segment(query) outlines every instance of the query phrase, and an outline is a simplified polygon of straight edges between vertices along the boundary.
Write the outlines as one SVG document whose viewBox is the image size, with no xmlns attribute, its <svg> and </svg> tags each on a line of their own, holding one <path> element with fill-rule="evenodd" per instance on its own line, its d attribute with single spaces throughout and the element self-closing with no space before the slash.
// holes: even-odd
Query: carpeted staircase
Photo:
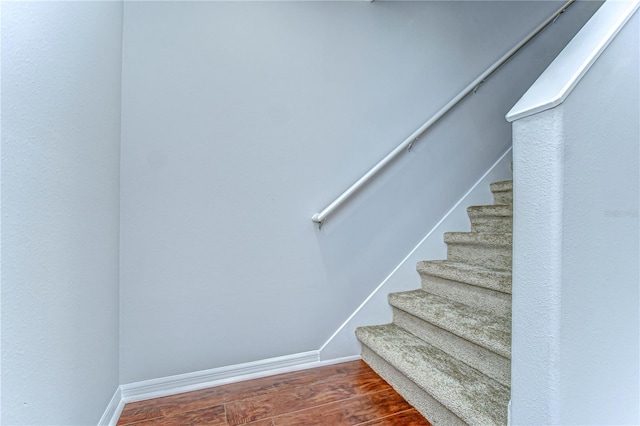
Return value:
<svg viewBox="0 0 640 426">
<path fill-rule="evenodd" d="M 453 232 L 443 235 L 448 247 L 447 260 L 418 262 L 417 269 L 422 279 L 422 289 L 390 294 L 388 298 L 393 310 L 392 324 L 360 327 L 355 332 L 362 345 L 362 358 L 401 394 L 434 425 L 470 424 L 475 425 L 503 425 L 507 423 L 507 407 L 510 397 L 512 208 L 512 180 L 490 184 L 494 199 L 494 205 L 469 207 L 468 212 L 471 222 L 471 232 Z"/>
</svg>

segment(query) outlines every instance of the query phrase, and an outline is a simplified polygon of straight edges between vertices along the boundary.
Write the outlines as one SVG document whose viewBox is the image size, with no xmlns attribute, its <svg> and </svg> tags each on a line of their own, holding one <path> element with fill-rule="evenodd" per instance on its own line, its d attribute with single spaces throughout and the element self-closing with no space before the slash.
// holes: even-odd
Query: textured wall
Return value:
<svg viewBox="0 0 640 426">
<path fill-rule="evenodd" d="M 512 411 L 512 424 L 638 424 L 640 420 L 640 298 L 638 261 L 640 257 L 638 209 L 640 205 L 640 129 L 638 125 L 640 114 L 640 12 L 634 15 L 560 106 L 514 122 L 514 249 Z M 597 32 L 595 28 L 589 28 L 589 37 Z M 611 10 L 606 3 L 600 11 Z"/>
<path fill-rule="evenodd" d="M 528 59 L 510 62 L 502 79 L 491 80 L 401 159 L 327 221 L 320 232 L 309 218 L 352 183 L 560 5 L 544 2 L 132 2 L 125 4 L 124 35 L 121 231 L 121 379 L 124 383 L 318 349 L 464 193 L 510 145 L 510 127 L 502 117 L 598 4 L 581 2 L 559 20 L 555 30 L 537 41 Z M 337 353 L 358 351 L 353 339 L 346 348 L 335 348 Z"/>
<path fill-rule="evenodd" d="M 115 2 L 3 2 L 2 7 L 2 322 L 2 390 L 1 423 L 8 425 L 96 424 L 118 385 L 118 267 L 120 112 L 122 4 Z"/>
<path fill-rule="evenodd" d="M 564 158 L 563 243 L 560 379 L 560 424 L 640 424 L 640 271 L 638 267 L 640 256 L 640 148 L 640 13 L 636 12 L 635 16 L 616 38 L 563 106 L 565 139 Z"/>
</svg>

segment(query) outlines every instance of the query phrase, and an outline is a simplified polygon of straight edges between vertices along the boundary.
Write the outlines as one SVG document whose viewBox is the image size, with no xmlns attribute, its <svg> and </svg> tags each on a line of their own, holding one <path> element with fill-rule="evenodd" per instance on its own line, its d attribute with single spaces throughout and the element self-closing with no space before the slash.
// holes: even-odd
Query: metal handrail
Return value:
<svg viewBox="0 0 640 426">
<path fill-rule="evenodd" d="M 327 217 L 358 190 L 363 186 L 376 174 L 406 149 L 410 150 L 412 146 L 429 128 L 458 104 L 469 94 L 476 91 L 482 83 L 517 53 L 529 42 L 550 24 L 556 20 L 575 0 L 569 0 L 559 9 L 540 25 L 467 86 L 457 95 L 392 151 L 381 160 L 325 208 L 321 211 L 313 215 L 312 221 L 321 225 Z"/>
</svg>

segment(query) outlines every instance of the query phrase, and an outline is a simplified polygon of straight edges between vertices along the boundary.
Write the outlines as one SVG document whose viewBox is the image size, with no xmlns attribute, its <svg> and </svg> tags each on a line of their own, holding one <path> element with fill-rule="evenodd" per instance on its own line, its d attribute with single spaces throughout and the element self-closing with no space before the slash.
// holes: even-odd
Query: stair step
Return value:
<svg viewBox="0 0 640 426">
<path fill-rule="evenodd" d="M 393 366 L 373 351 L 363 344 L 361 353 L 362 359 L 368 365 L 389 384 L 410 404 L 426 418 L 433 425 L 460 426 L 468 426 L 468 424 L 462 420 L 410 379 L 404 375 Z"/>
<path fill-rule="evenodd" d="M 488 268 L 502 270 L 510 270 L 512 262 L 512 233 L 450 232 L 444 233 L 444 241 L 448 244 L 447 257 L 448 260 L 482 266 Z"/>
<path fill-rule="evenodd" d="M 512 205 L 513 201 L 513 180 L 504 181 L 496 182 L 490 184 L 490 188 L 494 196 L 494 204 L 501 205 Z"/>
<path fill-rule="evenodd" d="M 474 206 L 468 207 L 467 212 L 472 216 L 496 216 L 505 217 L 512 216 L 513 211 L 512 206 L 506 205 L 485 205 L 483 206 Z"/>
<path fill-rule="evenodd" d="M 468 208 L 467 212 L 471 222 L 471 228 L 472 232 L 512 233 L 513 226 L 512 206 L 510 205 L 492 205 L 488 206 L 473 206 Z"/>
<path fill-rule="evenodd" d="M 432 261 L 419 261 L 416 268 L 419 274 L 424 278 L 431 276 L 439 277 L 445 279 L 469 284 L 504 293 L 511 294 L 512 275 L 510 270 L 496 270 L 477 265 L 473 265 L 461 262 L 457 262 L 446 260 L 436 260 Z"/>
<path fill-rule="evenodd" d="M 458 359 L 489 377 L 508 387 L 510 386 L 510 370 L 511 364 L 510 360 L 436 326 L 393 306 L 393 323 L 426 342 Z"/>
<path fill-rule="evenodd" d="M 418 262 L 417 269 L 421 276 L 422 288 L 426 292 L 443 297 L 447 299 L 492 312 L 497 315 L 510 318 L 512 300 L 510 295 L 511 281 L 511 274 L 507 271 L 490 270 L 477 266 L 444 261 L 433 261 L 431 262 Z M 491 288 L 498 288 L 504 291 L 497 291 Z M 475 267 L 480 271 L 473 271 Z M 455 268 L 458 264 L 460 269 Z M 470 272 L 465 272 L 466 268 Z M 482 275 L 486 273 L 488 277 Z"/>
<path fill-rule="evenodd" d="M 509 359 L 511 348 L 511 318 L 498 316 L 490 312 L 479 309 L 419 290 L 391 293 L 388 297 L 390 305 L 473 343 L 505 358 Z"/>
<path fill-rule="evenodd" d="M 507 421 L 507 405 L 511 394 L 508 388 L 399 327 L 392 324 L 387 325 L 362 327 L 356 329 L 356 335 L 363 345 L 363 359 L 412 404 L 421 400 L 421 395 L 403 393 L 407 378 L 418 386 L 413 391 L 421 390 L 425 392 L 425 400 L 435 399 L 440 405 L 433 410 L 440 411 L 443 406 L 464 422 L 471 424 L 494 425 L 504 425 Z M 426 402 L 422 406 L 415 404 L 416 408 L 426 417 L 437 423 L 437 419 L 429 416 L 439 416 L 443 413 L 433 413 Z M 389 364 L 392 368 L 388 368 L 385 363 Z M 452 424 L 453 420 L 445 423 Z"/>
<path fill-rule="evenodd" d="M 507 180 L 503 181 L 500 181 L 494 182 L 490 184 L 490 188 L 491 192 L 495 193 L 496 192 L 501 192 L 512 191 L 513 189 L 513 180 Z"/>
</svg>

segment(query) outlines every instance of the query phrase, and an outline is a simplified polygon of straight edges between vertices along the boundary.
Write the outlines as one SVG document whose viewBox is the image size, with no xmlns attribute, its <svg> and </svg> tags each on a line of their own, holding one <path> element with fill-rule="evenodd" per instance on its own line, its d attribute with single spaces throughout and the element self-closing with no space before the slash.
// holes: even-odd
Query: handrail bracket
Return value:
<svg viewBox="0 0 640 426">
<path fill-rule="evenodd" d="M 416 143 L 419 139 L 419 137 L 415 137 L 409 144 L 406 151 L 411 152 L 412 148 L 415 142 Z"/>
</svg>

